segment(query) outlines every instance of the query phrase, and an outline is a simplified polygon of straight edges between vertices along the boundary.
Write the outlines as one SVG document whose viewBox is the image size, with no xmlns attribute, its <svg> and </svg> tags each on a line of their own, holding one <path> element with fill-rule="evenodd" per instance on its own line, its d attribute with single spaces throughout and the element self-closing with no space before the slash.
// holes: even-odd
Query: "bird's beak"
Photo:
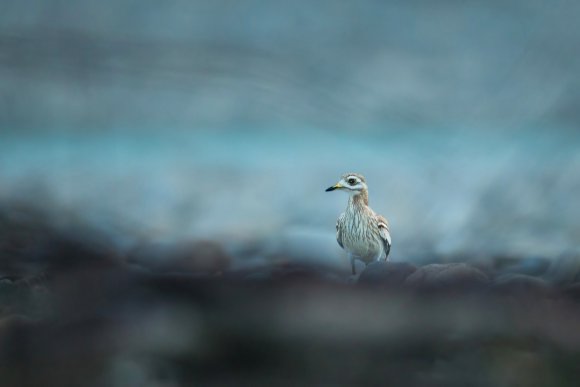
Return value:
<svg viewBox="0 0 580 387">
<path fill-rule="evenodd" d="M 325 190 L 327 192 L 333 191 L 337 189 L 343 188 L 343 186 L 339 183 L 335 184 L 335 185 L 330 187 Z"/>
</svg>

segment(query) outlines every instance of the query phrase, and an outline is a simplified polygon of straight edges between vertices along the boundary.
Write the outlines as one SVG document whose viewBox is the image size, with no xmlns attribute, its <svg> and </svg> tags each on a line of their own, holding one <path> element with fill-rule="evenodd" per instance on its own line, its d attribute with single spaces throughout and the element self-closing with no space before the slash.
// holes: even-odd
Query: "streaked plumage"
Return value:
<svg viewBox="0 0 580 387">
<path fill-rule="evenodd" d="M 389 254 L 391 246 L 391 240 L 388 221 L 382 216 L 375 213 L 368 205 L 368 189 L 365 179 L 361 174 L 349 173 L 342 176 L 340 181 L 326 191 L 332 191 L 338 189 L 347 191 L 350 195 L 346 211 L 339 216 L 336 226 L 338 244 L 349 253 L 353 275 L 356 272 L 354 263 L 357 258 L 367 264 L 373 261 L 386 260 Z"/>
</svg>

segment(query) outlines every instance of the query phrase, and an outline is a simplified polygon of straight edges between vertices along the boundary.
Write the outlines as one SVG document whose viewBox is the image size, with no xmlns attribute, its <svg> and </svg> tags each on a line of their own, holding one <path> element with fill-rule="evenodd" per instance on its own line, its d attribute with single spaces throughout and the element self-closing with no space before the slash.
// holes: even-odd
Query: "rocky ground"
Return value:
<svg viewBox="0 0 580 387">
<path fill-rule="evenodd" d="M 374 263 L 368 266 L 355 281 L 346 270 L 278 257 L 275 262 L 241 266 L 216 242 L 197 241 L 161 247 L 145 245 L 121 254 L 96 232 L 79 228 L 72 231 L 39 222 L 31 211 L 0 212 L 0 386 L 229 386 L 314 385 L 337 386 L 370 385 L 416 386 L 576 386 L 580 373 L 580 258 L 572 255 L 549 258 L 481 257 L 465 263 L 444 261 L 420 266 L 405 262 Z"/>
</svg>

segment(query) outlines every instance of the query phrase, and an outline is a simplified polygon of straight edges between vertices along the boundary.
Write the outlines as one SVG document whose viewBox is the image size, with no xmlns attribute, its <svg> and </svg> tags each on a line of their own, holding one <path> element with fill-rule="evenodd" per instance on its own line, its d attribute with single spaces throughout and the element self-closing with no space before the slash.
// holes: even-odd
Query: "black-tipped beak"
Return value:
<svg viewBox="0 0 580 387">
<path fill-rule="evenodd" d="M 339 184 L 337 184 L 335 185 L 330 187 L 325 190 L 325 192 L 328 192 L 333 191 L 337 189 L 341 188 L 343 187 Z"/>
</svg>

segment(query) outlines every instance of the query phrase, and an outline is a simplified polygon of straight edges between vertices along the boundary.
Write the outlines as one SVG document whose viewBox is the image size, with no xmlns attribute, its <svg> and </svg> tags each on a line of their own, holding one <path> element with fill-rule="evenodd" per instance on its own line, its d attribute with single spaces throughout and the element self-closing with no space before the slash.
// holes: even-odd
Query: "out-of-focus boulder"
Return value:
<svg viewBox="0 0 580 387">
<path fill-rule="evenodd" d="M 564 292 L 567 296 L 576 301 L 580 301 L 580 282 L 573 284 L 565 288 Z"/>
<path fill-rule="evenodd" d="M 402 286 L 408 277 L 417 270 L 416 266 L 410 263 L 404 262 L 388 262 L 381 261 L 370 263 L 359 276 L 358 283 L 362 285 L 366 285 L 375 287 L 390 288 L 396 288 Z"/>
<path fill-rule="evenodd" d="M 543 274 L 547 271 L 551 264 L 551 262 L 548 258 L 540 257 L 529 257 L 527 258 L 519 259 L 515 261 L 512 265 L 508 265 L 500 269 L 501 273 L 504 274 L 512 273 L 515 274 L 521 274 L 533 276 L 538 276 Z"/>
<path fill-rule="evenodd" d="M 574 253 L 566 253 L 555 258 L 544 276 L 547 281 L 555 285 L 568 285 L 576 282 L 580 282 L 580 254 Z"/>
<path fill-rule="evenodd" d="M 459 289 L 463 290 L 468 289 L 477 289 L 488 284 L 489 280 L 488 276 L 480 270 L 464 263 L 449 263 L 445 264 L 431 264 L 419 268 L 405 280 L 405 286 L 421 289 Z"/>
<path fill-rule="evenodd" d="M 147 268 L 153 271 L 165 273 L 170 272 L 200 273 L 215 274 L 227 270 L 231 263 L 231 258 L 219 243 L 205 240 L 199 241 L 190 241 L 171 244 L 154 243 L 141 245 L 131 251 L 128 256 L 128 262 L 132 264 L 136 264 Z"/>
<path fill-rule="evenodd" d="M 523 274 L 512 273 L 499 276 L 493 283 L 491 289 L 496 292 L 503 294 L 510 294 L 518 296 L 522 296 L 539 297 L 548 295 L 551 291 L 551 289 L 547 282 L 539 278 Z"/>
</svg>

